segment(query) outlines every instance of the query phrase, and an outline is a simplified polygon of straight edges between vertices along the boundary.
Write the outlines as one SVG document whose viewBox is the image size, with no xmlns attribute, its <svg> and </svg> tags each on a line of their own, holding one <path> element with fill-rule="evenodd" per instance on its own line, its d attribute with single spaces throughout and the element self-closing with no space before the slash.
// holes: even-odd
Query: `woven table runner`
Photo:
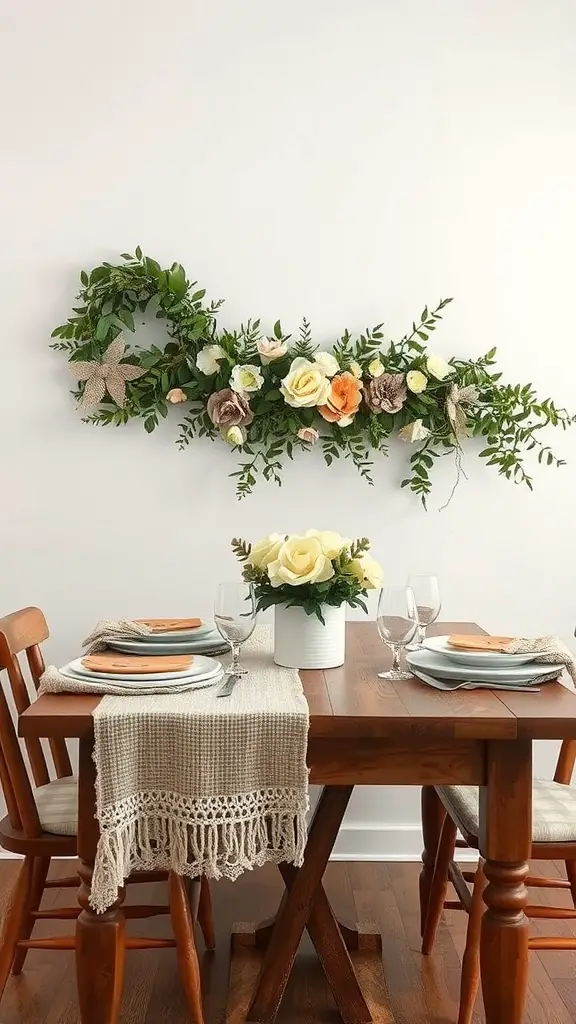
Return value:
<svg viewBox="0 0 576 1024">
<path fill-rule="evenodd" d="M 269 862 L 302 864 L 307 832 L 308 778 L 306 760 L 309 713 L 298 672 L 273 664 L 271 627 L 259 626 L 243 650 L 242 661 L 250 673 L 238 681 L 230 698 L 217 698 L 218 686 L 170 695 L 104 696 L 94 713 L 97 813 L 101 833 L 94 870 L 90 901 L 93 908 L 102 913 L 116 900 L 118 891 L 133 870 L 171 869 L 182 875 L 236 878 L 244 871 Z"/>
</svg>

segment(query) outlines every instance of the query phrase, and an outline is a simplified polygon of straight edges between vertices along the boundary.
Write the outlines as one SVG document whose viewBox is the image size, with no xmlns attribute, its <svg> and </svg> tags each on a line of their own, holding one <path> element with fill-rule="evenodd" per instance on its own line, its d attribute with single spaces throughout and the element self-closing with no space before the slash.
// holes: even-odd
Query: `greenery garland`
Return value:
<svg viewBox="0 0 576 1024">
<path fill-rule="evenodd" d="M 134 417 L 141 418 L 148 433 L 155 429 L 171 403 L 188 405 L 177 442 L 182 448 L 196 437 L 223 438 L 242 458 L 235 474 L 239 499 L 250 493 L 259 475 L 280 485 L 282 458 L 319 442 L 327 465 L 340 457 L 349 458 L 367 482 L 373 484 L 371 452 L 387 453 L 389 439 L 395 432 L 412 447 L 409 476 L 401 482 L 425 502 L 431 488 L 430 471 L 438 459 L 451 452 L 456 456 L 460 476 L 461 441 L 468 436 L 482 436 L 488 442 L 479 455 L 508 479 L 532 487 L 532 480 L 524 468 L 524 452 L 536 450 L 539 463 L 564 465 L 540 439 L 539 431 L 548 424 L 566 429 L 576 419 L 549 399 L 539 400 L 531 385 L 501 384 L 501 374 L 493 371 L 496 348 L 474 360 L 444 359 L 427 351 L 426 344 L 451 299 L 443 299 L 434 310 L 425 309 L 408 334 L 383 350 L 382 323 L 353 338 L 346 329 L 330 352 L 320 349 L 305 318 L 297 337 L 285 334 L 278 319 L 269 338 L 256 318 L 231 331 L 218 327 L 216 317 L 221 301 L 205 303 L 205 290 L 188 281 L 184 268 L 176 262 L 167 270 L 137 248 L 134 255 L 124 253 L 120 265 L 105 263 L 80 275 L 81 287 L 73 316 L 53 331 L 53 348 L 65 352 L 78 383 L 73 393 L 91 424 L 124 424 Z M 168 343 L 126 351 L 125 334 L 136 330 L 135 317 L 151 313 L 164 322 Z"/>
</svg>

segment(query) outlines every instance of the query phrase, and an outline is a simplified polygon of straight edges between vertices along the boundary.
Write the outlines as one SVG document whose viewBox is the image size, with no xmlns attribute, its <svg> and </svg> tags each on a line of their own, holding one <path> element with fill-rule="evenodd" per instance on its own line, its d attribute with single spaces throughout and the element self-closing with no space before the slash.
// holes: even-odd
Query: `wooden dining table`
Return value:
<svg viewBox="0 0 576 1024">
<path fill-rule="evenodd" d="M 378 958 L 378 937 L 371 928 L 346 927 L 337 920 L 321 881 L 355 785 L 421 785 L 424 845 L 420 883 L 421 913 L 425 915 L 443 814 L 434 786 L 447 783 L 480 786 L 480 851 L 486 862 L 485 912 L 482 923 L 481 956 L 482 987 L 487 1024 L 522 1024 L 528 972 L 528 932 L 526 879 L 531 841 L 532 749 L 534 740 L 576 738 L 576 693 L 558 682 L 544 684 L 539 693 L 480 690 L 440 692 L 415 679 L 392 681 L 378 679 L 378 672 L 390 665 L 390 654 L 380 641 L 374 623 L 348 623 L 346 662 L 341 668 L 300 672 L 311 715 L 307 757 L 311 783 L 322 787 L 310 826 L 303 866 L 279 865 L 286 892 L 274 920 L 253 928 L 250 942 L 261 953 L 254 985 L 242 1016 L 255 1024 L 271 1024 L 276 1014 L 305 930 L 309 931 L 344 1024 L 369 1024 L 394 1019 L 366 988 L 367 975 L 354 969 L 354 950 L 371 949 Z M 95 810 L 94 736 L 92 714 L 100 698 L 84 695 L 41 695 L 19 718 L 19 733 L 24 737 L 79 739 L 79 805 L 78 842 L 80 879 L 76 959 L 81 1024 L 116 1024 L 123 965 L 119 935 L 123 924 L 122 895 L 106 913 L 97 915 L 88 902 L 99 833 Z M 436 634 L 483 632 L 473 623 L 442 623 L 432 628 Z M 229 1019 L 238 1020 L 238 1005 Z"/>
</svg>

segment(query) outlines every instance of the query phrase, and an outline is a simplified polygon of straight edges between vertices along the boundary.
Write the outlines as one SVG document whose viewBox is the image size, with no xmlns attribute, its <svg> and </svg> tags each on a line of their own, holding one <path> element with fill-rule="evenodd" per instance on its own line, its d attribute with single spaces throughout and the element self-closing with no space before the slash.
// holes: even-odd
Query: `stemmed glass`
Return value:
<svg viewBox="0 0 576 1024">
<path fill-rule="evenodd" d="M 435 575 L 421 574 L 411 574 L 408 579 L 408 585 L 413 590 L 416 602 L 418 625 L 416 642 L 408 646 L 407 650 L 417 650 L 421 648 L 426 635 L 426 628 L 437 619 L 441 609 L 441 598 L 438 580 Z"/>
<path fill-rule="evenodd" d="M 253 584 L 233 582 L 221 583 L 218 587 L 214 607 L 214 619 L 216 627 L 221 635 L 230 645 L 232 653 L 232 661 L 226 670 L 226 675 L 245 675 L 248 670 L 240 664 L 240 657 L 241 645 L 252 635 L 256 622 L 256 601 Z"/>
<path fill-rule="evenodd" d="M 400 668 L 400 654 L 402 649 L 407 646 L 414 636 L 418 626 L 416 603 L 413 591 L 410 587 L 402 586 L 384 586 L 380 592 L 377 613 L 377 626 L 380 637 L 393 651 L 393 661 L 392 668 L 388 671 L 379 673 L 380 678 L 391 680 L 399 680 L 408 679 L 412 677 L 410 672 L 406 672 Z"/>
</svg>

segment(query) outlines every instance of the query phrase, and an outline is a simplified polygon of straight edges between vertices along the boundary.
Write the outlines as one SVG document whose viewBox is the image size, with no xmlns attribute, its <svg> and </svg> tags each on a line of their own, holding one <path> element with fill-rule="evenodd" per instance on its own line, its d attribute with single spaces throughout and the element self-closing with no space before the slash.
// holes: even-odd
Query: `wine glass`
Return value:
<svg viewBox="0 0 576 1024">
<path fill-rule="evenodd" d="M 391 670 L 379 674 L 380 678 L 392 680 L 408 679 L 412 677 L 410 672 L 406 672 L 400 668 L 400 651 L 414 638 L 418 625 L 416 602 L 414 594 L 410 587 L 402 586 L 384 586 L 380 592 L 377 613 L 377 626 L 379 634 L 384 643 L 391 647 L 393 654 L 393 662 Z"/>
<path fill-rule="evenodd" d="M 219 584 L 214 605 L 214 619 L 216 627 L 221 635 L 230 645 L 232 653 L 232 661 L 226 670 L 226 674 L 238 676 L 246 674 L 248 670 L 239 663 L 241 646 L 252 634 L 256 623 L 256 601 L 253 583 L 230 582 Z"/>
<path fill-rule="evenodd" d="M 441 598 L 438 580 L 435 575 L 423 574 L 410 574 L 407 585 L 413 590 L 416 602 L 418 625 L 417 634 L 415 643 L 408 646 L 407 650 L 417 650 L 421 648 L 426 635 L 426 628 L 437 619 L 441 609 Z"/>
</svg>

